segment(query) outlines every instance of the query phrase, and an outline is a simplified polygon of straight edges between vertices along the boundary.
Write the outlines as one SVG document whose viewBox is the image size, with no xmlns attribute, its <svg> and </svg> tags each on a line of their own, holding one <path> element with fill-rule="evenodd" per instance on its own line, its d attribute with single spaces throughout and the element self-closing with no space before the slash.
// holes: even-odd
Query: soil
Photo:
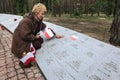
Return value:
<svg viewBox="0 0 120 80">
<path fill-rule="evenodd" d="M 109 43 L 109 31 L 111 24 L 111 22 L 106 22 L 103 20 L 96 22 L 84 20 L 73 18 L 65 18 L 61 17 L 63 18 L 55 17 L 50 18 L 52 17 L 46 17 L 45 20 L 46 21 L 59 25 L 65 27 L 76 31 L 87 35 L 97 39 L 103 41 L 107 43 Z"/>
</svg>

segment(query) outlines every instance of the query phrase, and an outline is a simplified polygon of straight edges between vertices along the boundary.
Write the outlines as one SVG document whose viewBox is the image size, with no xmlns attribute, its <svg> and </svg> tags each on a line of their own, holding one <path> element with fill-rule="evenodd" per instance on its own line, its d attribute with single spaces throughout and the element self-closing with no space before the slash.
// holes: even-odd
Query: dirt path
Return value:
<svg viewBox="0 0 120 80">
<path fill-rule="evenodd" d="M 48 18 L 49 17 L 45 18 L 45 21 L 51 22 L 58 25 L 69 28 L 73 30 L 77 31 L 81 33 L 83 33 L 90 36 L 105 42 L 110 43 L 108 42 L 109 38 L 109 30 L 111 23 L 107 23 L 102 20 L 103 21 L 98 22 L 86 21 L 78 19 L 72 18 L 56 18 L 52 17 L 51 19 L 50 17 Z"/>
</svg>

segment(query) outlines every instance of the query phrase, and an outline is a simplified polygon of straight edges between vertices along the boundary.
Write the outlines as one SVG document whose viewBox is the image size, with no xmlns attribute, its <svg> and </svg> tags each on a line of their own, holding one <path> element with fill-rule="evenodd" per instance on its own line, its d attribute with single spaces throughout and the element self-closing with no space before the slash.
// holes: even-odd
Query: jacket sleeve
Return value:
<svg viewBox="0 0 120 80">
<path fill-rule="evenodd" d="M 36 37 L 37 36 L 33 35 L 32 30 L 32 24 L 30 24 L 30 21 L 22 21 L 19 25 L 19 32 L 21 39 L 23 39 L 25 41 L 32 41 L 36 39 Z"/>
<path fill-rule="evenodd" d="M 46 23 L 45 25 L 42 21 L 41 26 L 41 30 L 43 31 L 46 27 Z"/>
</svg>

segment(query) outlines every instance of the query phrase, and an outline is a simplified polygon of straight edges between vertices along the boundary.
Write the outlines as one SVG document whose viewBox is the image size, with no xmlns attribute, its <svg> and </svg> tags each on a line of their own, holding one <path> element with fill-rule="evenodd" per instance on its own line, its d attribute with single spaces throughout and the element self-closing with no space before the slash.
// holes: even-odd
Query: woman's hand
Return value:
<svg viewBox="0 0 120 80">
<path fill-rule="evenodd" d="M 55 37 L 59 39 L 64 37 L 65 36 L 56 34 Z"/>
<path fill-rule="evenodd" d="M 40 38 L 40 34 L 36 34 L 36 37 L 37 39 Z"/>
</svg>

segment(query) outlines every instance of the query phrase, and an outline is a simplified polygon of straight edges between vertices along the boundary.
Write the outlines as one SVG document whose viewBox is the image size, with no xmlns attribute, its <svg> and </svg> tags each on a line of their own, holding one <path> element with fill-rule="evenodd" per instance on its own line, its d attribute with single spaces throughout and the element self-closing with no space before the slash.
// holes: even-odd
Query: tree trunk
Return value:
<svg viewBox="0 0 120 80">
<path fill-rule="evenodd" d="M 120 0 L 117 0 L 117 5 L 116 10 L 115 17 L 111 26 L 110 31 L 110 37 L 109 42 L 114 45 L 119 46 L 120 46 Z"/>
</svg>

